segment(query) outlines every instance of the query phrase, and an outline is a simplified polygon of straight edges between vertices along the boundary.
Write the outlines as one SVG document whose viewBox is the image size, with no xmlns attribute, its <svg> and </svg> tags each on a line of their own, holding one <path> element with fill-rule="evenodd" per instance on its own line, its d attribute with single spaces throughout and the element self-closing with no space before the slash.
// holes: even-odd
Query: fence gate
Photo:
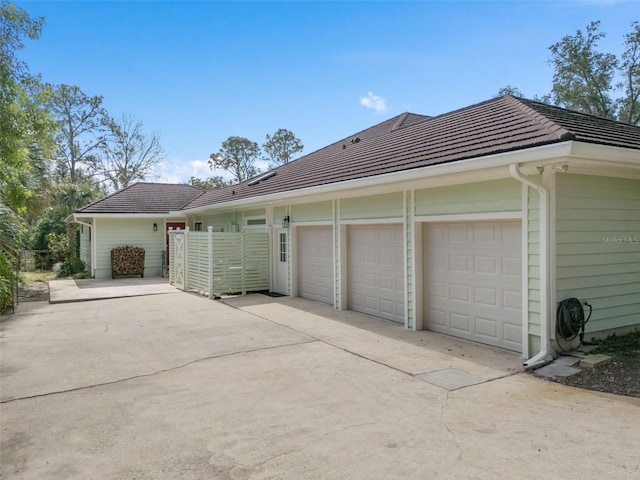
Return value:
<svg viewBox="0 0 640 480">
<path fill-rule="evenodd" d="M 185 237 L 184 232 L 180 231 L 173 234 L 174 238 L 174 251 L 172 252 L 171 263 L 171 269 L 175 272 L 173 278 L 174 286 L 179 289 L 185 290 Z"/>
</svg>

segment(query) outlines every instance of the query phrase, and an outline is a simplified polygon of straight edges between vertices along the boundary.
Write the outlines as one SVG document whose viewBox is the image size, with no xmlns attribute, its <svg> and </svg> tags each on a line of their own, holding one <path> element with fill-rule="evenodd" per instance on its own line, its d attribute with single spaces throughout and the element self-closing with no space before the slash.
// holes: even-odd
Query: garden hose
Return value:
<svg viewBox="0 0 640 480">
<path fill-rule="evenodd" d="M 584 337 L 584 329 L 592 314 L 592 306 L 585 301 L 584 304 L 589 307 L 589 313 L 586 319 L 584 313 L 583 304 L 579 299 L 572 297 L 564 300 L 559 303 L 557 311 L 556 333 L 560 337 L 569 342 L 575 339 L 579 335 L 581 344 L 583 343 Z"/>
</svg>

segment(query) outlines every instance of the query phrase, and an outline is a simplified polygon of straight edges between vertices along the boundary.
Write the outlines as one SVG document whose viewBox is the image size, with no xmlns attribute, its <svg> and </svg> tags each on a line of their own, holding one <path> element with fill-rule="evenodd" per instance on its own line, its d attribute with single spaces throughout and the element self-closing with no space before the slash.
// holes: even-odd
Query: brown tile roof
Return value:
<svg viewBox="0 0 640 480">
<path fill-rule="evenodd" d="M 640 127 L 575 112 L 533 101 L 508 96 L 504 96 L 434 117 L 429 117 L 408 113 L 393 118 L 309 154 L 271 171 L 268 178 L 256 183 L 260 176 L 236 185 L 206 192 L 184 208 L 190 209 L 243 199 L 418 168 L 572 140 L 636 149 L 640 149 Z"/>
<path fill-rule="evenodd" d="M 184 184 L 140 183 L 136 183 L 115 193 L 75 211 L 81 214 L 108 213 L 108 214 L 123 213 L 167 214 L 171 211 L 180 210 L 187 204 L 203 194 L 203 190 Z"/>
</svg>

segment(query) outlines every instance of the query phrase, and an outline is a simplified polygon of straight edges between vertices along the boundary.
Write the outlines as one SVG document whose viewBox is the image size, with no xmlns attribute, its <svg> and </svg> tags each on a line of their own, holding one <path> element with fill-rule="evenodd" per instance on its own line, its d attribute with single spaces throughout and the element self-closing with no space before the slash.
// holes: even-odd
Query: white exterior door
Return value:
<svg viewBox="0 0 640 480">
<path fill-rule="evenodd" d="M 288 229 L 280 228 L 275 228 L 274 233 L 274 284 L 273 288 L 275 292 L 287 295 L 289 294 L 288 284 L 289 274 L 288 267 L 289 263 L 288 240 Z"/>
<path fill-rule="evenodd" d="M 522 258 L 521 222 L 496 222 L 471 222 L 428 224 L 424 225 L 425 324 L 427 329 L 519 352 L 522 352 Z"/>
<path fill-rule="evenodd" d="M 298 296 L 330 304 L 334 303 L 333 259 L 332 236 L 332 227 L 297 227 L 297 272 Z"/>
<path fill-rule="evenodd" d="M 348 231 L 348 264 L 349 308 L 359 312 L 383 318 L 405 324 L 405 282 L 403 229 L 401 225 L 368 225 L 366 226 L 351 226 Z"/>
</svg>

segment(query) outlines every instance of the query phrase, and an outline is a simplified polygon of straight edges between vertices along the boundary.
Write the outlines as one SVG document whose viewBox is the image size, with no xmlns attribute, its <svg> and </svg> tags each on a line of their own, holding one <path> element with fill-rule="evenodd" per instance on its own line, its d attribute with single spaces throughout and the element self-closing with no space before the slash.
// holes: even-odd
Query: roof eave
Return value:
<svg viewBox="0 0 640 480">
<path fill-rule="evenodd" d="M 396 172 L 312 187 L 297 190 L 247 198 L 187 209 L 171 213 L 196 214 L 207 211 L 220 209 L 237 208 L 258 203 L 277 203 L 290 199 L 327 193 L 338 193 L 344 191 L 393 183 L 399 183 L 433 177 L 442 176 L 506 166 L 513 163 L 529 163 L 542 162 L 568 156 L 571 152 L 573 142 L 567 141 L 521 150 L 490 155 Z"/>
<path fill-rule="evenodd" d="M 66 222 L 71 216 L 75 219 L 80 218 L 184 218 L 186 213 L 180 212 L 143 213 L 125 213 L 121 212 L 115 213 L 95 212 L 76 212 L 67 217 Z"/>
</svg>

